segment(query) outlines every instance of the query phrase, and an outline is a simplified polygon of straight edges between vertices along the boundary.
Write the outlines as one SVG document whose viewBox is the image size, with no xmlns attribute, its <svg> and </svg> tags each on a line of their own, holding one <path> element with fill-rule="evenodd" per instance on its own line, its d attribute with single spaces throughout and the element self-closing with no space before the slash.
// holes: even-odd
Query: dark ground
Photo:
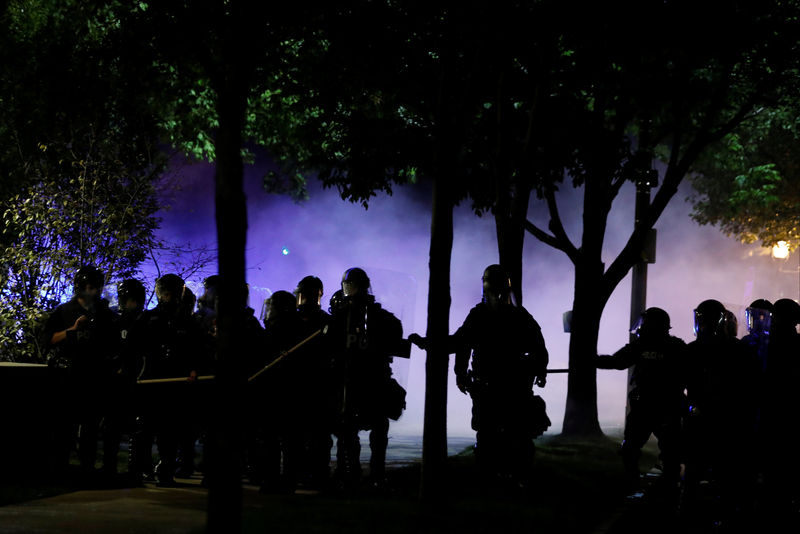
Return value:
<svg viewBox="0 0 800 534">
<path fill-rule="evenodd" d="M 701 512 L 689 519 L 678 515 L 649 489 L 657 476 L 643 478 L 644 496 L 628 497 L 618 454 L 619 439 L 607 437 L 595 440 L 573 441 L 552 435 L 537 439 L 536 487 L 524 492 L 480 485 L 471 448 L 450 457 L 448 485 L 440 505 L 423 514 L 417 499 L 419 479 L 418 441 L 394 439 L 388 493 L 377 494 L 366 490 L 352 496 L 318 494 L 301 490 L 292 495 L 260 495 L 256 487 L 244 484 L 243 512 L 245 532 L 292 532 L 315 533 L 345 532 L 418 533 L 488 533 L 533 532 L 537 533 L 718 532 L 731 531 L 731 524 L 718 524 L 714 499 L 707 495 L 703 498 Z M 162 489 L 149 482 L 142 488 L 80 490 L 68 484 L 39 480 L 16 481 L 0 487 L 0 532 L 203 532 L 207 491 L 200 486 L 200 476 L 196 474 L 190 479 L 181 479 L 179 488 Z M 656 463 L 654 443 L 649 443 L 640 464 L 645 471 Z"/>
</svg>

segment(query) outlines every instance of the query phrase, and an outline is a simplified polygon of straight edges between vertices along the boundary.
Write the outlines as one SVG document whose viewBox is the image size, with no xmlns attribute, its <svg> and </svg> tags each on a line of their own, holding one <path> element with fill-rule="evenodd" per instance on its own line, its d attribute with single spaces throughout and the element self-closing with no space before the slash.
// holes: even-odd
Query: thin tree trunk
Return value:
<svg viewBox="0 0 800 534">
<path fill-rule="evenodd" d="M 427 336 L 429 343 L 426 362 L 426 380 L 422 470 L 420 494 L 423 505 L 435 504 L 444 496 L 443 486 L 446 474 L 447 450 L 447 379 L 449 356 L 446 346 L 446 340 L 449 334 L 449 317 L 451 301 L 450 288 L 450 276 L 453 236 L 453 196 L 445 177 L 434 180 L 430 247 Z"/>
<path fill-rule="evenodd" d="M 597 400 L 596 369 L 594 361 L 596 353 L 600 321 L 606 300 L 601 292 L 601 280 L 603 272 L 603 264 L 599 262 L 591 264 L 582 264 L 576 265 L 574 301 L 569 350 L 569 370 L 567 399 L 562 431 L 562 435 L 583 437 L 603 435 L 598 422 Z"/>
<path fill-rule="evenodd" d="M 499 257 L 500 265 L 505 269 L 511 280 L 511 288 L 516 306 L 522 306 L 523 299 L 522 286 L 524 237 L 525 239 L 525 223 L 529 204 L 530 192 L 530 187 L 520 183 L 513 192 L 509 193 L 512 197 L 505 202 L 498 202 L 495 214 L 495 218 Z"/>
<path fill-rule="evenodd" d="M 217 85 L 219 125 L 216 147 L 216 216 L 221 284 L 217 318 L 218 332 L 216 389 L 211 410 L 212 421 L 207 445 L 209 494 L 207 527 L 210 532 L 240 532 L 242 527 L 241 514 L 242 491 L 241 484 L 241 473 L 243 442 L 241 421 L 243 380 L 240 367 L 243 345 L 242 317 L 246 306 L 245 283 L 245 250 L 247 226 L 246 204 L 243 189 L 243 165 L 241 153 L 246 90 L 234 71 L 221 76 Z"/>
</svg>

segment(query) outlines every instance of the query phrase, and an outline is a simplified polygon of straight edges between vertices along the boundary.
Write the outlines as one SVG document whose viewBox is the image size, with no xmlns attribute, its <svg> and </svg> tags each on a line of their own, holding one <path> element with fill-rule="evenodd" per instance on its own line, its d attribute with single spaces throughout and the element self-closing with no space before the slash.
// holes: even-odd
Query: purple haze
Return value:
<svg viewBox="0 0 800 534">
<path fill-rule="evenodd" d="M 247 167 L 245 178 L 249 224 L 247 252 L 247 276 L 251 289 L 251 306 L 259 313 L 263 299 L 276 289 L 293 290 L 297 282 L 309 273 L 320 277 L 325 284 L 324 307 L 339 284 L 343 270 L 353 266 L 363 267 L 371 277 L 377 300 L 403 320 L 405 336 L 415 331 L 424 335 L 426 322 L 430 217 L 430 198 L 424 186 L 397 187 L 392 198 L 382 194 L 370 202 L 369 210 L 341 200 L 337 192 L 311 183 L 309 200 L 298 204 L 286 197 L 267 194 L 260 186 L 264 168 Z M 688 216 L 691 207 L 683 200 L 691 192 L 687 185 L 678 194 L 657 225 L 658 234 L 657 263 L 649 266 L 647 304 L 664 308 L 672 316 L 672 333 L 688 342 L 692 340 L 692 309 L 704 299 L 716 297 L 740 317 L 739 335 L 744 334 L 743 307 L 756 298 L 798 297 L 798 278 L 796 253 L 787 260 L 775 260 L 759 245 L 743 245 L 710 227 L 698 227 Z M 525 305 L 542 327 L 550 355 L 550 368 L 566 368 L 569 336 L 563 332 L 562 313 L 572 307 L 573 269 L 565 255 L 535 240 L 531 235 L 526 237 L 523 288 Z M 451 283 L 452 299 L 450 326 L 453 333 L 472 306 L 481 299 L 481 273 L 487 265 L 498 262 L 493 218 L 474 216 L 466 202 L 456 209 Z M 170 201 L 172 209 L 162 212 L 163 223 L 158 235 L 174 242 L 215 245 L 213 165 L 193 164 L 175 169 L 182 188 Z M 395 373 L 408 390 L 407 410 L 400 420 L 392 423 L 391 434 L 422 435 L 424 378 L 424 353 L 414 348 L 411 360 L 396 360 Z M 627 342 L 629 325 L 630 276 L 626 277 L 612 296 L 603 315 L 598 345 L 599 353 L 612 353 Z M 598 409 L 602 428 L 612 432 L 623 424 L 626 392 L 626 372 L 598 370 Z M 629 184 L 620 194 L 609 219 L 604 260 L 608 266 L 623 245 L 633 225 L 634 188 Z M 448 433 L 452 436 L 470 436 L 470 400 L 457 390 L 451 370 L 448 397 Z M 553 425 L 548 432 L 560 432 L 566 395 L 566 374 L 550 375 L 546 389 L 536 391 L 546 400 Z M 579 245 L 582 191 L 564 190 L 559 201 L 567 232 Z M 532 200 L 529 218 L 546 229 L 548 217 L 541 204 Z M 199 285 L 201 279 L 188 281 Z"/>
</svg>

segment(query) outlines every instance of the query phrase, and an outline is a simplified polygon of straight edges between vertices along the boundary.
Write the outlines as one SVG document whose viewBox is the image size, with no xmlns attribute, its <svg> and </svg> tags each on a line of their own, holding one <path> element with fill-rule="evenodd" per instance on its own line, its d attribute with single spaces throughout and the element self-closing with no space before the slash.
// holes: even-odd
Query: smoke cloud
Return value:
<svg viewBox="0 0 800 534">
<path fill-rule="evenodd" d="M 310 274 L 320 277 L 325 285 L 324 308 L 348 267 L 361 266 L 370 275 L 377 300 L 402 320 L 405 335 L 415 332 L 425 334 L 430 226 L 430 190 L 424 185 L 397 187 L 393 196 L 379 195 L 370 202 L 369 209 L 341 200 L 337 191 L 309 184 L 310 199 L 299 204 L 286 197 L 267 194 L 261 186 L 264 166 L 247 167 L 245 181 L 249 225 L 247 247 L 247 278 L 251 288 L 251 305 L 259 314 L 264 298 L 276 290 L 293 290 L 300 279 Z M 684 200 L 691 192 L 686 183 L 658 222 L 657 263 L 649 265 L 647 305 L 664 308 L 672 318 L 672 333 L 688 342 L 693 339 L 692 309 L 704 299 L 717 298 L 740 317 L 739 336 L 744 334 L 743 309 L 755 298 L 798 297 L 798 273 L 796 253 L 785 260 L 772 260 L 767 249 L 754 245 L 744 245 L 721 234 L 715 227 L 700 227 L 688 217 L 692 207 Z M 565 255 L 527 236 L 524 248 L 523 304 L 541 325 L 550 355 L 550 368 L 567 368 L 569 335 L 563 332 L 562 313 L 572 308 L 574 270 Z M 451 283 L 452 303 L 449 329 L 454 332 L 481 297 L 481 275 L 485 266 L 498 261 L 494 222 L 491 216 L 476 217 L 466 201 L 455 210 Z M 215 246 L 214 193 L 214 166 L 196 163 L 178 169 L 182 189 L 170 201 L 171 209 L 163 212 L 160 236 L 170 241 Z M 392 423 L 391 435 L 421 435 L 423 423 L 425 353 L 413 347 L 410 360 L 397 359 L 393 365 L 395 374 L 408 391 L 406 411 L 399 421 Z M 597 352 L 610 355 L 628 341 L 630 306 L 630 274 L 616 289 L 603 314 Z M 624 420 L 627 372 L 599 370 L 598 375 L 598 407 L 601 427 L 610 432 L 622 427 Z M 604 257 L 607 267 L 621 249 L 633 227 L 634 186 L 623 187 L 609 219 Z M 470 399 L 456 389 L 451 360 L 448 400 L 448 434 L 470 437 Z M 546 387 L 536 392 L 545 399 L 553 425 L 548 432 L 560 432 L 566 396 L 567 374 L 552 374 Z M 582 191 L 567 187 L 559 193 L 559 206 L 569 236 L 580 245 Z M 532 199 L 529 219 L 546 228 L 549 217 L 543 204 Z M 189 280 L 197 286 L 203 280 Z"/>
</svg>

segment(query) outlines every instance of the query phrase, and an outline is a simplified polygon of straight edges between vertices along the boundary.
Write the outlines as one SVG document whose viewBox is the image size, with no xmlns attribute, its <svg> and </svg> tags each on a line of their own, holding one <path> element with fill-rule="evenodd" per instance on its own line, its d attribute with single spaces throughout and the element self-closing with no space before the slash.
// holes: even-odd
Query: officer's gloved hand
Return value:
<svg viewBox="0 0 800 534">
<path fill-rule="evenodd" d="M 90 320 L 87 315 L 82 315 L 77 318 L 75 322 L 70 329 L 74 330 L 82 330 L 88 327 Z"/>
<path fill-rule="evenodd" d="M 464 373 L 456 373 L 456 384 L 458 388 L 462 393 L 467 394 L 468 392 L 468 387 L 469 381 L 467 375 Z"/>
<path fill-rule="evenodd" d="M 416 333 L 411 333 L 408 338 L 409 341 L 423 350 L 427 350 L 427 340 Z"/>
</svg>

